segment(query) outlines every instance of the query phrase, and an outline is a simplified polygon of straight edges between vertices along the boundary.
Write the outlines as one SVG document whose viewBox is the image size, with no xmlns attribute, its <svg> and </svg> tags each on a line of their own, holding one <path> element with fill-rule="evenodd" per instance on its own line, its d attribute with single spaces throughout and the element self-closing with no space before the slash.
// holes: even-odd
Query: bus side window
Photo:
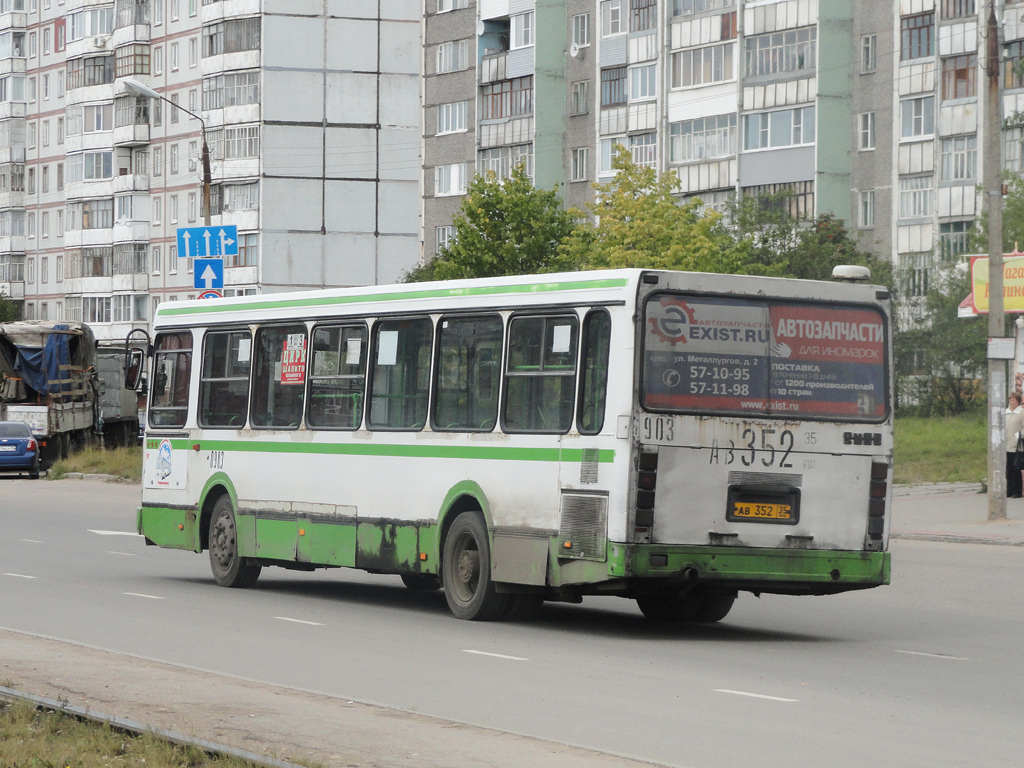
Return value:
<svg viewBox="0 0 1024 768">
<path fill-rule="evenodd" d="M 373 429 L 391 429 L 418 430 L 423 428 L 426 421 L 432 344 L 432 324 L 429 318 L 381 321 L 374 328 L 374 363 L 372 377 L 372 389 L 368 425 Z"/>
<path fill-rule="evenodd" d="M 307 422 L 311 427 L 342 429 L 357 429 L 362 421 L 367 355 L 367 331 L 364 325 L 322 326 L 315 329 L 313 334 L 309 400 Z"/>
<path fill-rule="evenodd" d="M 154 372 L 150 398 L 149 413 L 150 425 L 155 428 L 166 427 L 180 428 L 184 426 L 187 420 L 190 376 L 192 355 L 192 336 L 190 332 L 177 332 L 158 335 L 155 342 Z"/>
<path fill-rule="evenodd" d="M 208 332 L 205 338 L 203 364 L 200 381 L 199 410 L 199 426 L 237 428 L 244 427 L 248 403 L 251 350 L 251 340 L 249 331 Z"/>
<path fill-rule="evenodd" d="M 564 433 L 571 427 L 574 401 L 578 323 L 575 315 L 554 316 L 519 316 L 512 319 L 509 332 L 509 345 L 503 425 L 506 431 Z"/>
<path fill-rule="evenodd" d="M 502 322 L 500 316 L 466 318 L 443 318 L 439 324 L 438 340 L 439 346 L 433 417 L 433 428 L 438 430 L 491 431 L 496 423 L 498 399 L 498 368 L 500 364 L 502 340 Z"/>
<path fill-rule="evenodd" d="M 250 419 L 254 427 L 297 428 L 302 417 L 306 362 L 306 327 L 301 325 L 260 328 L 256 336 L 252 396 Z"/>
<path fill-rule="evenodd" d="M 588 313 L 584 321 L 583 342 L 583 351 L 577 424 L 578 431 L 582 434 L 598 434 L 602 429 L 604 423 L 608 374 L 611 321 L 608 312 L 604 310 L 595 310 Z"/>
</svg>

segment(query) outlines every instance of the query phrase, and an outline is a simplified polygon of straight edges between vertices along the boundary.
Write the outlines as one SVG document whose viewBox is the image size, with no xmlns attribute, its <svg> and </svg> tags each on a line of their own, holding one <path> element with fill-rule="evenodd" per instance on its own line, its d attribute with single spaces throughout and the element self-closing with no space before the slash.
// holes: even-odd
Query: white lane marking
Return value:
<svg viewBox="0 0 1024 768">
<path fill-rule="evenodd" d="M 20 539 L 20 541 L 28 543 L 43 543 L 43 542 L 39 540 L 25 539 Z"/>
<path fill-rule="evenodd" d="M 135 553 L 131 553 L 114 551 L 108 551 L 109 554 L 117 555 L 130 556 L 135 556 Z"/>
<path fill-rule="evenodd" d="M 37 577 L 29 575 L 5 572 L 3 575 L 13 577 L 27 579 L 36 579 Z"/>
<path fill-rule="evenodd" d="M 786 698 L 766 695 L 749 692 L 725 689 L 712 689 L 716 692 L 724 693 L 774 701 L 785 702 L 799 702 L 799 699 Z"/>
<path fill-rule="evenodd" d="M 509 660 L 523 661 L 527 661 L 530 659 L 514 656 L 468 649 L 464 649 L 464 652 L 472 654 L 485 656 Z"/>
<path fill-rule="evenodd" d="M 86 529 L 90 532 L 103 536 L 139 536 L 138 532 L 117 531 Z"/>
<path fill-rule="evenodd" d="M 278 617 L 273 617 L 276 619 L 289 622 L 313 626 L 325 626 L 321 623 L 317 622 L 309 621 L 286 617 L 276 616 Z"/>
<path fill-rule="evenodd" d="M 159 600 L 164 598 L 160 596 L 155 596 L 141 593 L 127 592 L 122 593 L 127 596 L 132 596 L 150 599 L 154 599 Z"/>
<path fill-rule="evenodd" d="M 893 652 L 909 655 L 919 656 L 949 660 L 958 660 L 965 661 L 970 659 L 965 657 L 961 657 L 945 654 L 928 653 L 905 650 L 896 650 Z"/>
</svg>

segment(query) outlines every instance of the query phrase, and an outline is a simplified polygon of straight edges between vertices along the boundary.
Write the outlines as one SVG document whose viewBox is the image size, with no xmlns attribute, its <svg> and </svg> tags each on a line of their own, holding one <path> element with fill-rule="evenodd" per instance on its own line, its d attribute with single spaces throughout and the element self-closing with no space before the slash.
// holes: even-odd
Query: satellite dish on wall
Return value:
<svg viewBox="0 0 1024 768">
<path fill-rule="evenodd" d="M 576 58 L 580 56 L 581 50 L 580 46 L 575 42 L 570 45 L 569 52 L 571 57 Z"/>
<path fill-rule="evenodd" d="M 477 36 L 482 36 L 485 31 L 485 25 L 483 20 L 478 19 L 476 23 L 476 32 Z"/>
</svg>

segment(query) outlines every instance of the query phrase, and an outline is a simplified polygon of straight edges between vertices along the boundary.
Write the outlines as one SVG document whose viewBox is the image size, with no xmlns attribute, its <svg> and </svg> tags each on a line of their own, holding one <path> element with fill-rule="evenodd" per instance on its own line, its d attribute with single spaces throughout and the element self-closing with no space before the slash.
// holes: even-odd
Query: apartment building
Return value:
<svg viewBox="0 0 1024 768">
<path fill-rule="evenodd" d="M 525 161 L 539 187 L 558 183 L 567 205 L 591 200 L 593 183 L 613 179 L 611 161 L 616 144 L 627 146 L 635 162 L 679 175 L 682 196 L 697 196 L 716 209 L 731 198 L 789 190 L 792 213 L 811 216 L 828 213 L 844 220 L 862 247 L 895 262 L 914 292 L 924 293 L 932 270 L 966 252 L 968 233 L 980 214 L 978 133 L 985 78 L 979 66 L 985 8 L 975 0 L 895 0 L 885 3 L 839 3 L 799 0 L 425 0 L 424 251 L 430 256 L 452 236 L 451 219 L 473 174 L 491 170 L 501 176 L 517 161 Z M 1003 47 L 1003 114 L 1024 116 L 1024 3 L 1001 4 Z M 1009 171 L 1022 170 L 1020 118 L 1005 131 L 1004 164 Z"/>
<path fill-rule="evenodd" d="M 224 294 L 232 295 L 313 287 L 393 282 L 419 259 L 421 15 L 417 1 L 337 0 L 100 0 L 0 0 L 0 291 L 22 303 L 26 318 L 88 321 L 101 340 L 121 340 L 132 327 L 145 327 L 157 303 L 195 297 L 192 259 L 178 255 L 177 229 L 204 224 L 202 150 L 205 141 L 211 156 L 209 223 L 238 227 L 238 255 L 225 257 Z M 135 96 L 124 86 L 130 78 L 158 92 L 161 100 Z"/>
</svg>

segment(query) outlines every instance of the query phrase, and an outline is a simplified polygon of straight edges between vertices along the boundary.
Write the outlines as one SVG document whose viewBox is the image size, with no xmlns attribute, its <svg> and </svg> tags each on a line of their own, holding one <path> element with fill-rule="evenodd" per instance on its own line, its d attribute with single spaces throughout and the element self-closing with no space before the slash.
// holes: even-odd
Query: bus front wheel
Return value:
<svg viewBox="0 0 1024 768">
<path fill-rule="evenodd" d="M 728 615 L 736 598 L 736 593 L 711 593 L 696 591 L 685 595 L 649 595 L 636 598 L 638 607 L 648 620 L 663 623 L 675 622 L 712 623 L 720 621 Z"/>
<path fill-rule="evenodd" d="M 503 616 L 508 606 L 509 598 L 507 594 L 497 592 L 491 579 L 491 567 L 488 537 L 485 523 L 479 512 L 467 511 L 458 515 L 452 524 L 445 539 L 443 554 L 443 584 L 447 601 L 452 614 L 459 619 L 487 621 L 497 619 Z"/>
<path fill-rule="evenodd" d="M 208 545 L 211 568 L 215 580 L 220 586 L 239 588 L 251 587 L 257 580 L 261 571 L 261 566 L 249 562 L 238 554 L 236 521 L 230 498 L 225 495 L 219 498 L 212 511 L 209 528 Z"/>
</svg>

